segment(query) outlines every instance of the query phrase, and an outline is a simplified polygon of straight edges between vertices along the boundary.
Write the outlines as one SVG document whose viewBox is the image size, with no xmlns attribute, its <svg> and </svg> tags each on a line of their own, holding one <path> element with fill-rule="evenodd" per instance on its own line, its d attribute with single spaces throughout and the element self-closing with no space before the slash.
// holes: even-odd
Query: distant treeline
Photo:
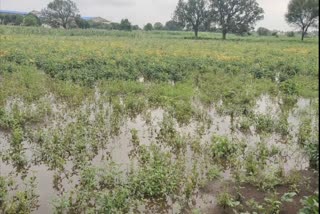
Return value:
<svg viewBox="0 0 320 214">
<path fill-rule="evenodd" d="M 77 15 L 70 24 L 69 28 L 80 28 L 84 29 L 91 28 L 95 29 L 118 30 L 143 30 L 137 25 L 133 25 L 128 19 L 124 19 L 119 23 L 114 22 L 108 23 L 102 23 L 84 19 Z M 45 20 L 31 13 L 25 15 L 17 14 L 10 14 L 2 13 L 0 16 L 0 24 L 5 25 L 14 25 L 21 26 L 19 25 L 28 26 L 40 26 L 45 23 Z M 149 23 L 144 27 L 144 30 L 160 30 L 179 31 L 184 29 L 177 22 L 173 21 L 167 21 L 164 26 L 162 23 L 158 22 L 153 25 Z"/>
<path fill-rule="evenodd" d="M 222 32 L 222 39 L 226 39 L 228 33 L 234 33 L 242 36 L 251 34 L 254 30 L 256 23 L 264 18 L 264 11 L 256 0 L 179 0 L 171 20 L 163 24 L 159 22 L 153 24 L 147 23 L 142 29 L 146 31 L 156 30 L 179 31 L 183 30 L 188 31 L 193 31 L 196 38 L 198 38 L 198 32 Z M 85 29 L 89 28 L 115 30 L 123 30 L 128 31 L 141 29 L 138 25 L 134 25 L 127 19 L 122 19 L 120 23 L 116 23 L 110 22 L 100 17 L 94 17 L 87 19 L 82 18 L 75 2 L 71 0 L 53 0 L 41 12 L 33 11 L 25 15 L 0 13 L 0 23 L 5 25 L 44 26 L 55 28 L 62 28 L 66 29 L 73 28 L 78 28 Z M 310 28 L 318 28 L 319 24 L 319 2 L 316 0 L 290 0 L 285 18 L 287 23 L 298 28 L 301 34 L 301 41 L 306 36 Z M 266 28 L 260 27 L 257 31 L 257 35 L 266 36 L 270 35 L 278 37 L 278 31 L 271 31 Z M 295 32 L 286 32 L 287 36 L 291 37 L 295 36 Z"/>
<path fill-rule="evenodd" d="M 70 23 L 70 28 L 77 28 L 86 29 L 91 28 L 95 29 L 118 30 L 124 30 L 128 31 L 135 30 L 142 30 L 139 26 L 131 24 L 131 23 L 128 19 L 124 19 L 119 23 L 113 22 L 109 23 L 105 23 L 95 22 L 91 20 L 85 20 L 79 16 L 75 17 L 73 22 Z M 36 26 L 40 26 L 45 23 L 44 19 L 40 18 L 34 14 L 30 13 L 26 15 L 16 14 L 8 14 L 2 13 L 4 14 L 0 14 L 0 24 L 5 25 L 11 25 Z M 171 20 L 163 24 L 159 22 L 153 23 L 155 24 L 148 23 L 144 26 L 143 30 L 149 31 L 154 30 L 178 31 L 187 30 L 192 30 L 191 27 L 186 29 L 179 23 L 175 21 Z M 200 25 L 200 31 L 215 32 L 220 32 L 221 30 L 215 27 L 211 27 L 207 25 Z"/>
<path fill-rule="evenodd" d="M 2 13 L 4 14 L 0 14 L 0 24 L 7 25 L 15 25 L 34 26 L 40 26 L 41 24 L 41 22 L 39 18 L 35 15 L 30 13 L 26 15 L 14 14 L 8 14 Z"/>
</svg>

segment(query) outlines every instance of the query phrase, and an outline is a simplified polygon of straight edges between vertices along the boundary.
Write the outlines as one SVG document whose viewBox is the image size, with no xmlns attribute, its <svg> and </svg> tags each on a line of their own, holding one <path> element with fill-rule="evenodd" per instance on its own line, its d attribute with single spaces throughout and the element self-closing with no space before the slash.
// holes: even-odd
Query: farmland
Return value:
<svg viewBox="0 0 320 214">
<path fill-rule="evenodd" d="M 251 36 L 243 37 L 231 35 L 224 41 L 220 40 L 221 35 L 212 33 L 199 33 L 200 39 L 194 39 L 192 32 L 129 32 L 94 30 L 68 30 L 5 26 L 0 26 L 0 211 L 4 213 L 65 213 L 278 213 L 295 213 L 303 209 L 305 213 L 313 213 L 318 187 L 319 85 L 318 38 L 308 38 L 303 42 L 294 37 L 265 37 Z"/>
</svg>

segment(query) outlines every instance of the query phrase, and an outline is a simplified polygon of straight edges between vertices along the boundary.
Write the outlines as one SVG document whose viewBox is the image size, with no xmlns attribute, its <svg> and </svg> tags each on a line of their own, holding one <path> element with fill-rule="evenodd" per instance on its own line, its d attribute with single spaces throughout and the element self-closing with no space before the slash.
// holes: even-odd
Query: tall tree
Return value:
<svg viewBox="0 0 320 214">
<path fill-rule="evenodd" d="M 151 23 L 147 23 L 144 27 L 144 30 L 147 31 L 152 31 L 153 29 L 153 25 Z"/>
<path fill-rule="evenodd" d="M 155 31 L 156 30 L 163 30 L 164 28 L 163 24 L 159 22 L 156 22 L 153 27 Z"/>
<path fill-rule="evenodd" d="M 286 21 L 290 24 L 291 24 L 300 28 L 302 33 L 301 40 L 304 40 L 305 35 L 306 35 L 309 28 L 312 27 L 316 27 L 318 26 L 319 16 L 319 1 L 317 0 L 291 0 L 288 6 L 288 11 L 286 15 L 285 14 Z"/>
<path fill-rule="evenodd" d="M 222 38 L 226 40 L 226 34 L 230 32 L 244 34 L 242 33 L 248 32 L 253 28 L 256 22 L 264 18 L 263 14 L 264 12 L 262 8 L 260 8 L 258 3 L 254 0 L 211 0 L 211 12 L 214 19 L 221 28 L 222 32 Z"/>
<path fill-rule="evenodd" d="M 178 4 L 174 13 L 174 21 L 179 22 L 182 26 L 186 27 L 187 26 L 191 26 L 195 34 L 195 37 L 198 37 L 199 28 L 201 24 L 205 21 L 208 16 L 208 5 L 206 0 L 189 0 L 185 3 L 184 0 L 179 0 Z"/>
<path fill-rule="evenodd" d="M 132 25 L 131 22 L 127 19 L 122 19 L 119 26 L 120 30 L 129 31 L 133 30 L 132 29 Z"/>
<path fill-rule="evenodd" d="M 73 1 L 69 0 L 53 0 L 55 1 L 49 3 L 46 8 L 41 11 L 43 18 L 44 16 L 44 21 L 53 27 L 59 27 L 61 26 L 66 29 L 69 28 L 70 24 L 74 21 L 77 16 L 79 12 L 79 11 L 76 5 Z"/>
</svg>

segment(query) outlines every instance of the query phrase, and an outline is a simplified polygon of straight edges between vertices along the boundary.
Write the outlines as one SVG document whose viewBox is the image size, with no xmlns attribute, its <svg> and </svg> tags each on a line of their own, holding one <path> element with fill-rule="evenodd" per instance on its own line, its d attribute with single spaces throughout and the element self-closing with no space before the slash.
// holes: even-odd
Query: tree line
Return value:
<svg viewBox="0 0 320 214">
<path fill-rule="evenodd" d="M 41 22 L 39 18 L 33 14 L 30 13 L 24 16 L 19 14 L 0 14 L 0 24 L 7 25 L 15 25 L 34 26 L 40 26 L 41 24 Z"/>
<path fill-rule="evenodd" d="M 222 38 L 226 39 L 228 33 L 233 33 L 243 35 L 248 34 L 253 30 L 256 23 L 264 18 L 264 11 L 259 5 L 256 0 L 179 0 L 171 20 L 163 24 L 159 22 L 154 24 L 148 23 L 144 26 L 143 30 L 147 31 L 156 30 L 170 30 L 174 31 L 185 30 L 192 30 L 197 38 L 199 31 L 217 31 L 222 33 Z M 69 28 L 75 27 L 84 28 L 93 28 L 123 30 L 140 30 L 139 25 L 132 25 L 128 19 L 122 19 L 120 23 L 102 23 L 92 22 L 82 19 L 76 4 L 70 0 L 54 0 L 48 4 L 46 8 L 41 11 L 40 17 L 30 14 L 24 17 L 20 15 L 0 14 L 0 20 L 1 24 L 8 24 L 32 26 L 36 26 L 44 23 L 56 28 L 58 27 Z M 285 18 L 288 24 L 298 28 L 301 33 L 301 39 L 303 40 L 309 29 L 314 27 L 318 27 L 319 21 L 319 0 L 290 0 Z M 271 33 L 265 28 L 258 28 L 258 35 L 266 35 Z"/>
<path fill-rule="evenodd" d="M 198 33 L 201 26 L 209 26 L 213 25 L 218 26 L 221 30 L 223 39 L 226 39 L 227 33 L 234 33 L 242 35 L 253 30 L 256 22 L 264 18 L 264 10 L 259 5 L 256 0 L 183 0 L 179 0 L 174 13 L 174 19 L 185 28 L 192 28 L 196 37 L 198 37 Z M 319 19 L 319 0 L 290 0 L 288 7 L 288 11 L 285 16 L 287 23 L 295 27 L 299 28 L 302 34 L 302 41 L 307 33 L 308 29 L 312 27 L 318 27 Z M 260 33 L 266 29 L 260 29 Z"/>
</svg>

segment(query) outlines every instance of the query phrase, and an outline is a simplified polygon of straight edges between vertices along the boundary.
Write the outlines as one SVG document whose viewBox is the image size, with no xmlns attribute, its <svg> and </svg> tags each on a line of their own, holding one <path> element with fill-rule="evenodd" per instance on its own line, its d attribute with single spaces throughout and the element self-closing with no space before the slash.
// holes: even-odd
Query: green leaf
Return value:
<svg viewBox="0 0 320 214">
<path fill-rule="evenodd" d="M 286 193 L 281 197 L 281 201 L 286 202 L 292 202 L 293 201 L 293 197 L 297 195 L 295 192 L 288 192 L 290 193 Z"/>
</svg>

